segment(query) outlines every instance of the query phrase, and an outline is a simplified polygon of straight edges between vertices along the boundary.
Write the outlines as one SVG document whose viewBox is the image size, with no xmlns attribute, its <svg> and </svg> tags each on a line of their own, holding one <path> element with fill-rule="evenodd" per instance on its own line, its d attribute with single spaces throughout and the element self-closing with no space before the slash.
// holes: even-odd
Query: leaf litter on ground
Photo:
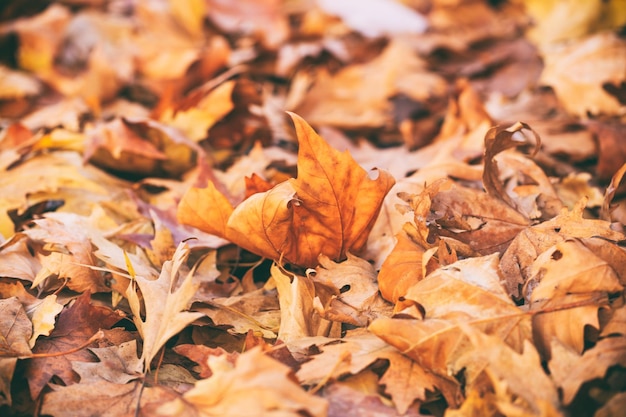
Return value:
<svg viewBox="0 0 626 417">
<path fill-rule="evenodd" d="M 626 22 L 622 0 L 579 2 L 448 0 L 359 2 L 214 0 L 126 2 L 88 0 L 81 2 L 8 2 L 0 18 L 0 415 L 210 416 L 217 415 L 326 416 L 367 415 L 410 416 L 615 416 L 626 401 L 625 287 L 626 283 L 624 149 L 626 49 L 620 29 Z"/>
</svg>

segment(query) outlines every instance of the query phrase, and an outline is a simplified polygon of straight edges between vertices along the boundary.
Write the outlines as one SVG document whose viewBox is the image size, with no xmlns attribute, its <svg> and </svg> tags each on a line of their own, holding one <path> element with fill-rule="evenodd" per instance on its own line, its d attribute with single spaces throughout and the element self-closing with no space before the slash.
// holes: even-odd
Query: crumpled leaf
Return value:
<svg viewBox="0 0 626 417">
<path fill-rule="evenodd" d="M 447 237 L 455 239 L 465 244 L 478 253 L 484 255 L 504 251 L 521 230 L 525 229 L 529 224 L 528 218 L 502 201 L 484 192 L 471 188 L 461 186 L 449 180 L 442 180 L 443 184 L 436 182 L 426 188 L 425 193 L 430 188 L 434 188 L 429 216 L 425 219 L 432 236 Z"/>
<path fill-rule="evenodd" d="M 278 293 L 281 320 L 278 338 L 287 344 L 309 336 L 327 336 L 332 330 L 332 323 L 322 318 L 314 308 L 314 301 L 316 294 L 315 286 L 311 277 L 292 274 L 274 264 L 271 269 L 271 275 L 275 283 Z"/>
<path fill-rule="evenodd" d="M 141 360 L 137 356 L 137 348 L 135 339 L 117 346 L 112 346 L 101 348 L 90 348 L 89 350 L 97 356 L 99 362 L 83 362 L 77 361 L 73 362 L 73 369 L 80 375 L 80 384 L 92 384 L 102 381 L 106 381 L 122 385 L 134 380 L 142 377 L 143 365 Z"/>
<path fill-rule="evenodd" d="M 228 297 L 216 297 L 207 302 L 208 307 L 199 306 L 197 310 L 207 315 L 215 325 L 227 327 L 230 333 L 244 334 L 251 330 L 269 339 L 276 338 L 279 329 L 281 312 L 275 290 L 260 287 L 260 289 L 239 295 L 232 295 Z"/>
<path fill-rule="evenodd" d="M 209 361 L 213 374 L 210 378 L 199 380 L 194 387 L 175 400 L 154 405 L 154 415 L 169 416 L 187 415 L 210 416 L 224 415 L 291 416 L 300 416 L 303 412 L 315 417 L 326 417 L 328 406 L 327 401 L 307 393 L 289 377 L 291 369 L 262 353 L 262 348 L 254 348 L 238 356 L 234 365 L 228 361 L 226 356 L 210 356 Z"/>
<path fill-rule="evenodd" d="M 114 383 L 106 380 L 100 380 L 94 383 L 86 384 L 79 383 L 68 386 L 52 385 L 52 392 L 47 393 L 42 403 L 42 413 L 58 417 L 70 414 L 77 417 L 87 417 L 95 415 L 106 417 L 134 417 L 138 397 L 141 392 L 143 400 L 152 396 L 148 393 L 155 388 L 144 388 L 139 381 L 123 384 Z"/>
<path fill-rule="evenodd" d="M 331 291 L 331 297 L 327 300 L 323 300 L 323 296 L 316 296 L 315 306 L 320 315 L 329 320 L 336 322 L 348 323 L 357 326 L 365 326 L 372 320 L 383 313 L 387 306 L 380 297 L 376 283 L 376 272 L 373 266 L 365 260 L 348 253 L 348 259 L 340 263 L 336 263 L 324 256 L 319 256 L 320 265 L 316 268 L 314 274 L 310 269 L 307 274 L 316 285 L 316 289 L 321 293 L 321 286 Z"/>
<path fill-rule="evenodd" d="M 203 316 L 202 313 L 186 311 L 199 285 L 192 282 L 193 270 L 188 272 L 183 278 L 181 268 L 189 253 L 189 248 L 182 242 L 178 247 L 171 261 L 166 261 L 157 280 L 150 280 L 140 276 L 134 278 L 141 292 L 145 306 L 145 320 L 141 320 L 141 310 L 140 301 L 134 286 L 129 286 L 126 293 L 133 315 L 133 319 L 143 339 L 142 359 L 145 372 L 149 369 L 150 363 L 161 347 L 172 337 L 193 321 Z"/>
</svg>

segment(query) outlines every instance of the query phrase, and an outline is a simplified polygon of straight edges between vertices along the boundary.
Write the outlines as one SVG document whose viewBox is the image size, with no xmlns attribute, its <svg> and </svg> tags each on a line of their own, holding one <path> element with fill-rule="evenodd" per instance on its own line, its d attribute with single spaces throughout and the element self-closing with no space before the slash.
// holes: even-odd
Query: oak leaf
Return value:
<svg viewBox="0 0 626 417">
<path fill-rule="evenodd" d="M 77 298 L 69 308 L 65 308 L 60 314 L 55 327 L 49 336 L 38 339 L 33 349 L 33 353 L 46 353 L 51 354 L 69 351 L 74 348 L 84 345 L 99 329 L 108 329 L 123 318 L 122 314 L 105 307 L 90 304 L 90 292 L 85 292 Z M 46 386 L 52 377 L 56 375 L 67 385 L 76 382 L 77 376 L 72 368 L 72 361 L 84 361 L 88 362 L 93 360 L 93 355 L 84 349 L 63 356 L 34 358 L 28 360 L 25 373 L 28 379 L 31 394 L 31 398 L 37 398 L 42 389 Z"/>
<path fill-rule="evenodd" d="M 187 311 L 198 285 L 192 282 L 193 270 L 187 272 L 187 276 L 181 276 L 184 272 L 183 265 L 189 253 L 189 248 L 182 242 L 174 253 L 173 260 L 165 262 L 158 279 L 151 280 L 136 275 L 135 280 L 141 292 L 145 306 L 145 320 L 141 320 L 141 306 L 138 294 L 133 285 L 129 286 L 126 293 L 133 315 L 133 319 L 143 339 L 142 360 L 146 371 L 150 368 L 150 363 L 161 347 L 172 337 L 193 321 L 205 315 L 198 312 L 191 312 Z"/>
</svg>

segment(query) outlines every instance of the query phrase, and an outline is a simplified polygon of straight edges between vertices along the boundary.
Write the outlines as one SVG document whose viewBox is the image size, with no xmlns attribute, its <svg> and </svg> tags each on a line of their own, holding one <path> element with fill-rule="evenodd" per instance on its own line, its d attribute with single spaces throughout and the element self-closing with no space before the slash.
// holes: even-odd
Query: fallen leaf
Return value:
<svg viewBox="0 0 626 417">
<path fill-rule="evenodd" d="M 497 398 L 496 405 L 501 413 L 505 415 L 549 415 L 554 416 L 565 415 L 561 412 L 558 393 L 555 385 L 542 368 L 540 357 L 530 341 L 524 340 L 522 353 L 517 352 L 505 344 L 497 337 L 488 335 L 469 327 L 464 327 L 474 348 L 458 359 L 454 365 L 454 370 L 464 369 L 469 387 L 483 384 L 479 377 L 484 371 Z"/>
<path fill-rule="evenodd" d="M 271 275 L 275 283 L 278 294 L 278 298 L 280 305 L 280 326 L 278 334 L 278 339 L 289 345 L 291 342 L 310 336 L 327 336 L 332 327 L 332 322 L 323 319 L 314 308 L 314 302 L 316 291 L 313 279 L 309 276 L 301 276 L 289 273 L 283 269 L 274 264 L 271 269 Z"/>
<path fill-rule="evenodd" d="M 133 319 L 143 340 L 143 345 L 141 358 L 144 364 L 144 371 L 149 370 L 151 361 L 165 343 L 172 337 L 193 321 L 203 316 L 203 313 L 187 311 L 191 300 L 198 286 L 192 282 L 193 270 L 189 271 L 185 277 L 181 275 L 185 272 L 181 268 L 189 253 L 188 247 L 183 242 L 177 249 L 172 259 L 164 263 L 158 279 L 151 280 L 141 276 L 135 276 L 134 280 L 141 292 L 145 306 L 145 320 L 142 320 L 140 301 L 134 286 L 129 286 L 126 294 L 133 314 Z"/>
<path fill-rule="evenodd" d="M 83 362 L 77 361 L 73 362 L 73 368 L 79 376 L 81 384 L 92 384 L 105 381 L 122 385 L 126 384 L 131 381 L 142 378 L 143 365 L 141 360 L 137 356 L 137 345 L 135 340 L 121 344 L 118 346 L 112 346 L 101 348 L 88 348 L 98 358 L 98 362 Z"/>
<path fill-rule="evenodd" d="M 269 339 L 276 338 L 279 329 L 281 313 L 277 296 L 276 289 L 261 288 L 260 289 L 239 295 L 232 295 L 228 297 L 216 297 L 207 302 L 208 307 L 198 306 L 197 310 L 207 315 L 216 326 L 226 326 L 231 333 L 244 334 L 251 330 L 259 333 Z"/>
<path fill-rule="evenodd" d="M 407 290 L 422 279 L 422 260 L 425 250 L 421 246 L 417 244 L 404 232 L 400 232 L 397 236 L 397 241 L 396 245 L 383 263 L 378 275 L 378 286 L 382 296 L 386 299 L 395 303 L 401 298 L 405 296 Z"/>
<path fill-rule="evenodd" d="M 88 384 L 73 384 L 69 386 L 52 385 L 52 391 L 45 395 L 42 406 L 42 413 L 58 417 L 69 414 L 79 417 L 86 417 L 96 415 L 110 417 L 131 417 L 135 415 L 139 395 L 146 397 L 151 388 L 143 388 L 141 382 L 136 381 L 126 384 L 119 384 L 103 380 Z"/>
<path fill-rule="evenodd" d="M 608 93 L 603 87 L 604 84 L 620 85 L 625 80 L 626 68 L 626 42 L 611 32 L 602 32 L 547 51 L 544 55 L 545 68 L 541 76 L 541 82 L 552 87 L 555 91 L 561 103 L 570 113 L 583 116 L 588 112 L 592 114 L 606 114 L 611 115 L 618 114 L 623 107 L 617 98 Z M 584 94 L 584 100 L 578 100 L 579 94 Z"/>
<path fill-rule="evenodd" d="M 357 375 L 377 360 L 384 359 L 389 361 L 389 367 L 378 382 L 385 385 L 386 391 L 390 394 L 399 413 L 404 413 L 415 400 L 420 401 L 426 400 L 426 391 L 437 389 L 442 391 L 450 403 L 456 403 L 459 399 L 458 386 L 453 382 L 432 373 L 409 359 L 400 352 L 370 333 L 364 332 L 357 332 L 338 341 L 334 340 L 316 344 L 322 353 L 312 356 L 311 360 L 304 363 L 296 374 L 301 383 L 308 385 L 317 384 L 340 379 L 347 375 Z M 414 384 L 407 384 L 407 380 L 413 380 Z"/>
<path fill-rule="evenodd" d="M 33 332 L 28 345 L 33 348 L 39 335 L 48 336 L 54 328 L 55 320 L 56 316 L 62 311 L 64 306 L 57 302 L 57 295 L 51 294 L 44 298 L 41 302 L 33 306 L 29 310 L 33 326 Z"/>
<path fill-rule="evenodd" d="M 584 347 L 584 326 L 599 328 L 598 309 L 604 304 L 601 299 L 594 302 L 593 298 L 602 293 L 606 296 L 620 292 L 623 288 L 614 270 L 603 260 L 595 255 L 580 242 L 575 240 L 565 240 L 538 256 L 532 267 L 533 277 L 525 283 L 526 296 L 531 305 L 531 310 L 564 305 L 578 301 L 589 301 L 582 306 L 561 311 L 549 312 L 533 317 L 533 331 L 538 349 L 547 351 L 554 337 L 565 345 L 581 353 Z M 566 273 L 563 265 L 567 265 Z"/>
<path fill-rule="evenodd" d="M 291 369 L 265 355 L 260 348 L 255 348 L 240 355 L 233 366 L 225 356 L 211 356 L 209 361 L 213 374 L 210 378 L 199 380 L 194 387 L 175 400 L 153 405 L 154 415 L 170 416 L 191 413 L 202 416 L 224 415 L 293 416 L 297 416 L 304 412 L 312 416 L 323 416 L 327 414 L 328 405 L 326 401 L 307 393 L 289 377 Z"/>
<path fill-rule="evenodd" d="M 0 405 L 12 405 L 11 384 L 17 362 L 19 356 L 32 354 L 28 342 L 31 332 L 31 324 L 18 298 L 12 297 L 0 300 L 0 311 L 2 319 L 0 322 L 0 334 L 1 338 L 0 347 Z"/>
<path fill-rule="evenodd" d="M 31 398 L 37 398 L 53 376 L 57 376 L 66 384 L 77 382 L 77 377 L 72 368 L 72 361 L 81 361 L 88 362 L 93 360 L 92 354 L 85 350 L 81 350 L 62 356 L 53 356 L 56 353 L 66 352 L 83 345 L 100 329 L 109 329 L 124 317 L 120 312 L 114 311 L 107 307 L 91 305 L 90 300 L 90 292 L 85 292 L 76 299 L 70 307 L 65 309 L 60 313 L 55 327 L 49 336 L 40 338 L 32 350 L 34 354 L 50 354 L 51 356 L 28 359 L 25 372 L 29 383 Z"/>
<path fill-rule="evenodd" d="M 563 403 L 567 405 L 572 402 L 581 386 L 586 382 L 598 378 L 602 378 L 609 368 L 616 365 L 624 367 L 626 363 L 626 337 L 610 337 L 601 340 L 589 350 L 585 351 L 582 355 L 555 341 L 552 345 L 553 353 L 553 358 L 548 364 L 556 384 L 563 390 Z"/>
<path fill-rule="evenodd" d="M 342 260 L 348 251 L 358 254 L 363 248 L 386 194 L 394 183 L 393 178 L 384 171 L 376 170 L 376 179 L 371 179 L 366 171 L 359 167 L 349 155 L 330 148 L 304 120 L 292 114 L 300 145 L 298 156 L 298 178 L 278 185 L 265 193 L 255 194 L 236 207 L 228 221 L 226 235 L 228 239 L 253 252 L 272 259 L 279 259 L 305 267 L 315 267 L 319 255 L 323 254 L 334 260 Z"/>
</svg>

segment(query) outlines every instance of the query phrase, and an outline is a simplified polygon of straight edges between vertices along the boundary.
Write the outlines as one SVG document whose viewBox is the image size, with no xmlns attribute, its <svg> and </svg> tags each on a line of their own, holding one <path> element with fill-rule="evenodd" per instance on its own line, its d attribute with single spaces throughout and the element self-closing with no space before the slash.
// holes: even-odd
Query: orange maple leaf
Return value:
<svg viewBox="0 0 626 417">
<path fill-rule="evenodd" d="M 193 225 L 211 233 L 216 233 L 242 247 L 267 258 L 278 259 L 305 267 L 315 267 L 319 255 L 323 254 L 334 260 L 342 260 L 348 252 L 357 253 L 364 248 L 369 233 L 379 212 L 383 199 L 395 182 L 387 171 L 377 170 L 377 178 L 373 179 L 347 152 L 340 152 L 332 148 L 299 116 L 289 113 L 294 122 L 299 143 L 297 178 L 283 182 L 264 192 L 252 195 L 236 207 L 225 224 L 215 225 L 222 216 L 214 216 L 210 208 L 201 211 L 191 209 L 201 203 L 188 200 L 193 196 L 197 198 L 199 194 L 194 192 L 183 198 L 179 207 L 178 217 L 181 222 Z M 210 195 L 215 198 L 215 191 L 210 187 Z"/>
</svg>

